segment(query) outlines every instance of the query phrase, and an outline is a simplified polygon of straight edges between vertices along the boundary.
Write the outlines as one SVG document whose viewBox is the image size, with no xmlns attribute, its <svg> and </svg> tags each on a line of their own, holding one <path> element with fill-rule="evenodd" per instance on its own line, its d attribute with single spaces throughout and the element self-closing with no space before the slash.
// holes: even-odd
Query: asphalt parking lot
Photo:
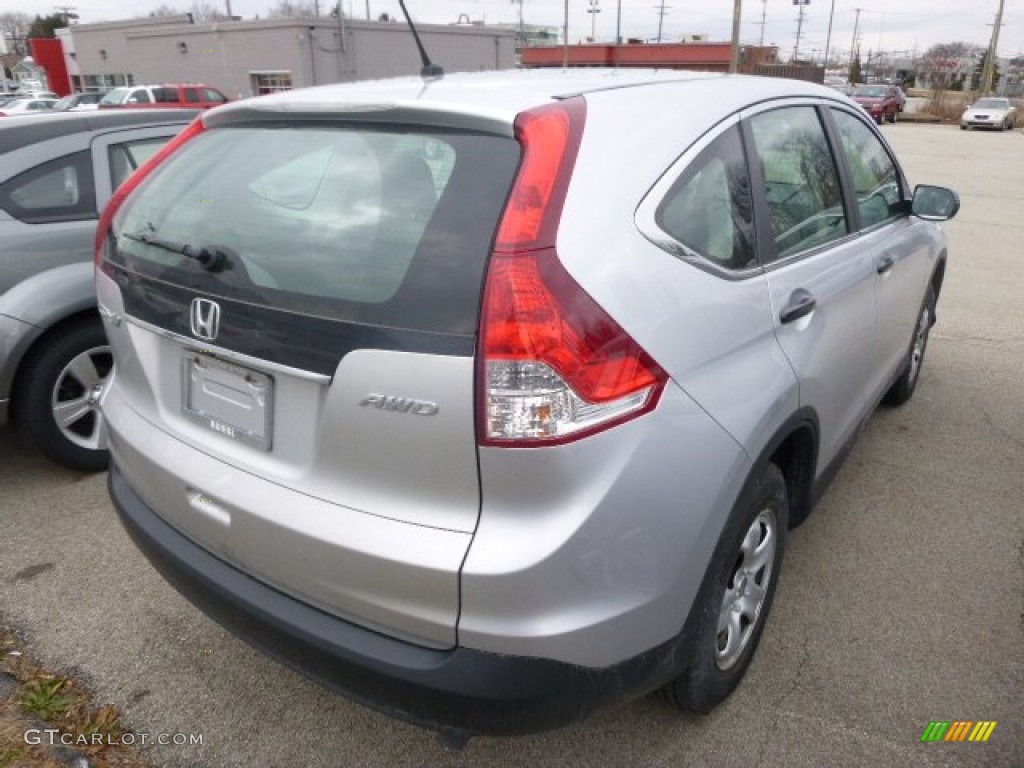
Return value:
<svg viewBox="0 0 1024 768">
<path fill-rule="evenodd" d="M 1024 762 L 1024 207 L 1024 133 L 960 132 L 957 127 L 899 124 L 884 128 L 912 180 L 953 186 L 962 194 L 962 211 L 948 226 L 951 258 L 922 378 L 914 399 L 902 409 L 881 410 L 870 420 L 844 467 L 810 520 L 792 534 L 771 619 L 748 678 L 725 705 L 705 718 L 681 717 L 657 699 L 645 699 L 561 731 L 513 739 L 477 738 L 459 753 L 443 747 L 432 734 L 374 713 L 324 690 L 262 656 L 207 619 L 164 583 L 124 535 L 106 494 L 105 476 L 85 476 L 52 466 L 4 427 L 0 432 L 0 614 L 23 633 L 36 655 L 52 668 L 76 671 L 102 699 L 118 706 L 135 732 L 202 734 L 202 745 L 156 747 L 147 754 L 159 766 L 788 766 L 1023 766 Z M 988 743 L 920 743 L 921 734 L 931 720 L 997 720 Z"/>
</svg>

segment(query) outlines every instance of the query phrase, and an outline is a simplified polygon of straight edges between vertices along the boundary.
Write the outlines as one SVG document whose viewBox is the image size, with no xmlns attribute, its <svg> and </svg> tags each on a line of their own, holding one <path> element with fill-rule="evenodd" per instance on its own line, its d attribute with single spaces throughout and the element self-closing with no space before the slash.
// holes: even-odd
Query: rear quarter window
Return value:
<svg viewBox="0 0 1024 768">
<path fill-rule="evenodd" d="M 316 126 L 312 127 L 234 127 L 211 130 L 190 142 L 141 186 L 115 219 L 116 246 L 111 260 L 131 270 L 216 295 L 302 312 L 395 327 L 458 333 L 474 333 L 484 269 L 496 225 L 518 162 L 519 146 L 510 138 L 468 133 Z M 230 268 L 214 275 L 178 254 L 136 241 L 137 233 L 148 233 L 164 241 L 222 247 L 229 255 Z"/>
<path fill-rule="evenodd" d="M 41 223 L 79 220 L 97 217 L 95 191 L 91 156 L 87 150 L 55 159 L 24 172 L 0 185 L 0 207 L 12 216 L 27 223 Z"/>
</svg>

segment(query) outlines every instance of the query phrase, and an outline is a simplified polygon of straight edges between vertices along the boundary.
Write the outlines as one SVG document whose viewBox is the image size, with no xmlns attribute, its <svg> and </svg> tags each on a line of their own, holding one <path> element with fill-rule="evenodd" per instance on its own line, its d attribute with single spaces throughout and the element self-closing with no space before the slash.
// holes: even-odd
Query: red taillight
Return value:
<svg viewBox="0 0 1024 768">
<path fill-rule="evenodd" d="M 516 135 L 524 149 L 523 160 L 500 225 L 487 275 L 481 322 L 478 383 L 481 387 L 479 436 L 482 444 L 521 447 L 563 443 L 599 431 L 653 409 L 667 379 L 660 367 L 573 279 L 560 264 L 554 245 L 561 211 L 582 134 L 586 106 L 580 98 L 522 114 L 516 121 Z"/>
<path fill-rule="evenodd" d="M 114 217 L 126 198 L 149 174 L 182 145 L 193 138 L 204 130 L 201 118 L 197 117 L 189 126 L 170 141 L 147 162 L 124 181 L 114 193 L 103 210 L 98 223 L 95 240 L 95 265 L 99 265 L 102 259 L 102 249 Z"/>
<path fill-rule="evenodd" d="M 516 137 L 523 148 L 523 159 L 510 197 L 505 209 L 495 242 L 495 252 L 506 252 L 554 245 L 554 237 L 569 181 L 578 151 L 586 112 L 583 99 L 573 99 L 548 105 L 519 115 L 515 124 Z"/>
</svg>

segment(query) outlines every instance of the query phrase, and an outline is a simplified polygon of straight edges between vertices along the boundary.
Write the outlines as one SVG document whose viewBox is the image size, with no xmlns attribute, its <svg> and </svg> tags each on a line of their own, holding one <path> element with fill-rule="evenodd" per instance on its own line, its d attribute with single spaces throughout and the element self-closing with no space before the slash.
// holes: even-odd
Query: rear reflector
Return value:
<svg viewBox="0 0 1024 768">
<path fill-rule="evenodd" d="M 523 160 L 502 219 L 487 274 L 481 325 L 478 380 L 480 407 L 480 444 L 513 447 L 529 447 L 562 443 L 603 430 L 654 409 L 667 378 L 663 371 L 631 337 L 575 282 L 560 263 L 554 246 L 560 215 L 582 135 L 586 107 L 582 99 L 572 99 L 519 115 L 515 133 L 524 150 Z"/>
</svg>

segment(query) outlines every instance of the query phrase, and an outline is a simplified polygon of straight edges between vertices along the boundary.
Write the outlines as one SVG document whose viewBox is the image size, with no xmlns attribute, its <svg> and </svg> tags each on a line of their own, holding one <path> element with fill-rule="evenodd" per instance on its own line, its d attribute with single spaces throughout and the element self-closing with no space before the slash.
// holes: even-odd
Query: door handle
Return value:
<svg viewBox="0 0 1024 768">
<path fill-rule="evenodd" d="M 886 254 L 880 257 L 876 265 L 876 270 L 879 275 L 886 273 L 892 268 L 895 262 L 892 256 Z"/>
<path fill-rule="evenodd" d="M 788 304 L 784 307 L 780 313 L 780 320 L 782 324 L 787 324 L 807 315 L 811 313 L 816 307 L 816 300 L 809 292 L 804 289 L 797 289 L 791 295 Z"/>
</svg>

